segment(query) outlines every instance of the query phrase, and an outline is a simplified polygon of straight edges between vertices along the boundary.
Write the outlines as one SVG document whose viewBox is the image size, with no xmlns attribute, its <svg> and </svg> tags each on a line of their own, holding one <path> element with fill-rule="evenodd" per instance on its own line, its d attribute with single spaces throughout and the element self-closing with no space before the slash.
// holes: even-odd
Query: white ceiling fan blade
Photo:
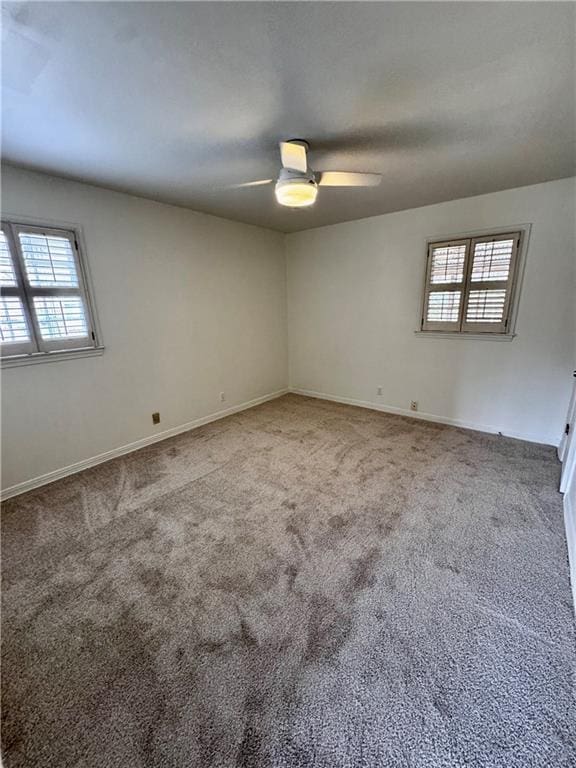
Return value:
<svg viewBox="0 0 576 768">
<path fill-rule="evenodd" d="M 304 173 L 306 173 L 307 169 L 306 144 L 303 142 L 290 141 L 288 142 L 280 142 L 280 149 L 282 164 L 284 168 Z"/>
<path fill-rule="evenodd" d="M 319 174 L 319 186 L 347 187 L 355 187 L 353 186 L 367 187 L 378 186 L 383 178 L 380 174 L 370 173 L 336 172 L 327 171 Z"/>
<path fill-rule="evenodd" d="M 273 182 L 273 179 L 266 179 L 262 180 L 259 180 L 229 185 L 227 188 L 231 189 L 246 188 L 259 186 L 269 184 Z"/>
</svg>

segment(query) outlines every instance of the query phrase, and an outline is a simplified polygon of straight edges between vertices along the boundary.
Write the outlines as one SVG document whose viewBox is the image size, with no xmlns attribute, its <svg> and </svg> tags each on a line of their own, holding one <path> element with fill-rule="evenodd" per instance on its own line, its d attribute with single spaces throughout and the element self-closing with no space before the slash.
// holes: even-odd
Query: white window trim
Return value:
<svg viewBox="0 0 576 768">
<path fill-rule="evenodd" d="M 415 336 L 423 338 L 497 341 L 511 342 L 517 336 L 516 329 L 520 297 L 523 283 L 530 235 L 532 224 L 525 223 L 448 235 L 440 235 L 428 237 L 426 243 L 424 273 L 424 279 L 418 307 L 417 327 L 414 332 Z M 516 274 L 513 282 L 509 305 L 509 315 L 508 326 L 505 332 L 489 331 L 476 333 L 451 329 L 446 331 L 435 329 L 426 331 L 422 327 L 424 310 L 428 284 L 428 257 L 430 246 L 439 242 L 448 242 L 508 234 L 512 232 L 520 232 L 520 243 L 517 250 L 516 261 Z"/>
<path fill-rule="evenodd" d="M 94 292 L 83 231 L 79 225 L 67 222 L 44 220 L 10 214 L 2 215 L 2 224 L 12 251 L 16 253 L 16 246 L 14 242 L 14 235 L 20 229 L 49 231 L 53 233 L 71 235 L 74 241 L 76 265 L 80 279 L 80 293 L 85 301 L 89 333 L 92 337 L 92 343 L 87 346 L 77 347 L 78 340 L 71 340 L 65 348 L 50 349 L 50 343 L 43 342 L 44 350 L 32 350 L 28 345 L 14 345 L 15 349 L 9 355 L 1 354 L 0 362 L 2 369 L 41 363 L 54 362 L 103 355 L 104 347 L 94 299 Z M 22 293 L 26 294 L 19 258 L 15 259 L 14 264 L 17 275 L 18 287 Z M 35 322 L 29 312 L 28 301 L 24 301 L 24 307 L 30 329 L 36 334 Z M 62 289 L 43 289 L 43 293 L 60 293 Z M 15 289 L 3 289 L 3 292 L 10 293 Z"/>
</svg>

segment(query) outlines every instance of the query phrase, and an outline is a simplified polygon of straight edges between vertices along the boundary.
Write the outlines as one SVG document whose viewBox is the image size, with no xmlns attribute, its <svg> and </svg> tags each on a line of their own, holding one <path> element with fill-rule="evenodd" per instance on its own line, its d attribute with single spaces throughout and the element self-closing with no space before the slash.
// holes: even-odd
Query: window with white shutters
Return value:
<svg viewBox="0 0 576 768">
<path fill-rule="evenodd" d="M 3 362 L 37 362 L 64 356 L 68 357 L 100 349 L 95 324 L 93 303 L 88 291 L 86 267 L 82 259 L 77 236 L 74 231 L 23 224 L 8 221 L 2 223 L 0 234 L 0 342 Z"/>
<path fill-rule="evenodd" d="M 421 331 L 484 334 L 505 334 L 509 332 L 512 301 L 516 281 L 521 232 L 507 233 L 429 243 L 421 324 Z"/>
</svg>

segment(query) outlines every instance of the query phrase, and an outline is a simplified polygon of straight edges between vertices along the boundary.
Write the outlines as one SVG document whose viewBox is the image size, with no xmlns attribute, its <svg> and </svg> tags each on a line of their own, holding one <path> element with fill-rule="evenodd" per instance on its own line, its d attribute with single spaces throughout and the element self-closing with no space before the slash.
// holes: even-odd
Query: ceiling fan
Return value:
<svg viewBox="0 0 576 768">
<path fill-rule="evenodd" d="M 325 171 L 316 173 L 308 166 L 307 157 L 309 145 L 306 141 L 295 139 L 279 143 L 282 164 L 282 168 L 275 186 L 275 195 L 279 204 L 293 208 L 299 208 L 313 205 L 318 195 L 318 188 L 322 186 L 341 187 L 370 187 L 379 185 L 382 178 L 380 174 L 372 173 L 358 173 L 334 171 Z M 236 188 L 250 187 L 273 183 L 273 178 L 235 185 Z"/>
</svg>

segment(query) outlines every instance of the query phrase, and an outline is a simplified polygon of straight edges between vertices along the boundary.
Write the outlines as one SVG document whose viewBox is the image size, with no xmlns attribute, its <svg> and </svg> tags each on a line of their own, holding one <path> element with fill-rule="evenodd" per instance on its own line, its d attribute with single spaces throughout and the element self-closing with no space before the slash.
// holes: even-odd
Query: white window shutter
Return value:
<svg viewBox="0 0 576 768">
<path fill-rule="evenodd" d="M 461 331 L 476 333 L 490 332 L 495 333 L 503 333 L 507 331 L 520 237 L 519 232 L 472 239 L 471 244 L 471 264 L 466 289 L 466 298 Z"/>
<path fill-rule="evenodd" d="M 0 341 L 2 356 L 14 356 L 33 353 L 37 349 L 33 333 L 31 319 L 17 262 L 13 254 L 13 244 L 7 232 L 2 229 L 0 235 Z"/>
<path fill-rule="evenodd" d="M 430 244 L 428 254 L 425 295 L 421 330 L 459 331 L 461 322 L 466 270 L 470 241 L 466 239 L 462 240 Z"/>
<path fill-rule="evenodd" d="M 14 229 L 25 274 L 28 294 L 37 334 L 39 351 L 48 352 L 89 347 L 94 345 L 85 287 L 73 232 L 15 224 Z"/>
</svg>

